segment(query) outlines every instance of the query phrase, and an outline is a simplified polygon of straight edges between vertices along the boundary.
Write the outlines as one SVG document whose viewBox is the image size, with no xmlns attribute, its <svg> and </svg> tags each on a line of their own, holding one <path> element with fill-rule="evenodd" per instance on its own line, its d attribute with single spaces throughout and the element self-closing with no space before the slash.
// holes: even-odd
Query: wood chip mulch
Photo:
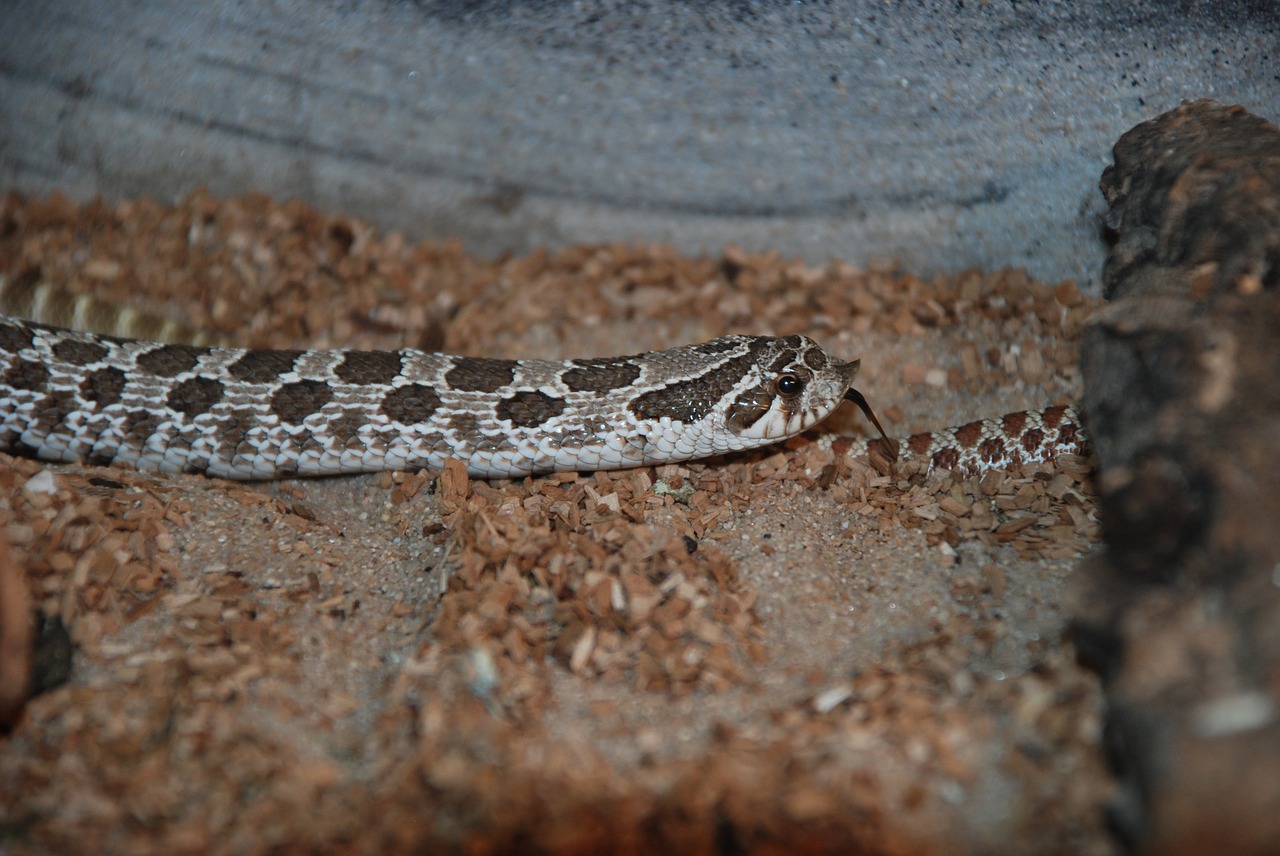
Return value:
<svg viewBox="0 0 1280 856">
<path fill-rule="evenodd" d="M 799 438 L 778 448 L 711 462 L 502 482 L 469 481 L 461 469 L 258 486 L 0 458 L 0 506 L 10 562 L 0 568 L 0 669 L 8 669 L 13 609 L 34 610 L 68 629 L 74 652 L 70 679 L 30 700 L 0 742 L 0 848 L 27 853 L 96 841 L 109 850 L 417 849 L 718 852 L 811 849 L 917 853 L 958 841 L 977 850 L 1008 842 L 1026 852 L 1111 852 L 1098 809 L 1109 791 L 1098 750 L 1098 689 L 1059 637 L 1066 620 L 1057 602 L 1067 568 L 1099 540 L 1088 462 L 1070 459 L 971 479 L 905 468 L 886 476 Z M 733 332 L 808 332 L 838 353 L 864 356 L 862 389 L 899 433 L 1065 400 L 1075 393 L 1079 327 L 1095 304 L 1068 283 L 1048 287 L 1015 270 L 919 279 L 887 263 L 817 265 L 729 248 L 717 257 L 691 258 L 661 246 L 581 246 L 485 261 L 452 242 L 415 244 L 344 217 L 257 195 L 220 200 L 200 191 L 174 204 L 0 197 L 0 270 L 166 315 L 240 345 L 441 349 L 497 357 L 584 357 L 657 348 Z M 901 619 L 859 608 L 903 585 Z M 771 618 L 786 609 L 813 619 L 783 626 Z M 854 415 L 840 414 L 836 427 L 858 433 Z"/>
</svg>

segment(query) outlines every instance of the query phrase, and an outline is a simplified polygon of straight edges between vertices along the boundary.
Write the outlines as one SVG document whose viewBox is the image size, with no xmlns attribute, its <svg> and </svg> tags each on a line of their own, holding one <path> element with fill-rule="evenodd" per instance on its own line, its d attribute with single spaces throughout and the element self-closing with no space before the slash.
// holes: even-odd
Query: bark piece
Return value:
<svg viewBox="0 0 1280 856">
<path fill-rule="evenodd" d="M 1124 785 L 1113 811 L 1119 828 L 1148 853 L 1219 852 L 1280 852 L 1280 718 L 1280 454 L 1280 129 L 1242 109 L 1198 100 L 1131 129 L 1114 146 L 1115 163 L 1101 177 L 1115 240 L 1103 276 L 1109 303 L 1086 333 L 1082 347 L 1086 411 L 1099 462 L 1103 520 L 1111 550 L 1085 573 L 1077 635 L 1082 652 L 1107 676 L 1110 744 Z"/>
</svg>

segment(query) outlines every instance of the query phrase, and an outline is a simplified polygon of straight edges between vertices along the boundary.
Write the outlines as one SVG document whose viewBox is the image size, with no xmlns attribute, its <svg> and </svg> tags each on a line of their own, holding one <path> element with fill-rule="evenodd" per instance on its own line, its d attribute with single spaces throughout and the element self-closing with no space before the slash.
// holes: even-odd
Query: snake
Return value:
<svg viewBox="0 0 1280 856">
<path fill-rule="evenodd" d="M 441 469 L 449 458 L 463 462 L 472 478 L 512 478 L 555 472 L 610 470 L 682 462 L 767 446 L 811 430 L 847 400 L 858 404 L 879 429 L 878 421 L 853 383 L 861 362 L 838 359 L 807 336 L 728 335 L 702 343 L 617 357 L 553 360 L 476 357 L 405 349 L 379 351 L 223 348 L 186 333 L 186 344 L 160 340 L 185 336 L 179 327 L 121 311 L 110 326 L 152 337 L 132 338 L 75 330 L 26 318 L 56 318 L 78 327 L 103 314 L 91 301 L 51 297 L 51 287 L 0 280 L 0 451 L 51 461 L 130 466 L 142 470 L 256 480 L 394 470 Z M 1020 412 L 886 443 L 892 458 L 923 458 L 929 465 L 969 474 L 1085 452 L 1087 440 L 1077 411 L 1070 405 Z M 824 434 L 824 447 L 854 457 L 868 453 L 871 442 Z"/>
</svg>

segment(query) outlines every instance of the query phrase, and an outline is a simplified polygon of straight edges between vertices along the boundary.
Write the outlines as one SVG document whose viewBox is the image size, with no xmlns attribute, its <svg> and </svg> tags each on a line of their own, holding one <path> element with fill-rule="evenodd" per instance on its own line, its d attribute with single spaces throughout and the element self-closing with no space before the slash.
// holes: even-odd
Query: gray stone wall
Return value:
<svg viewBox="0 0 1280 856">
<path fill-rule="evenodd" d="M 895 256 L 920 272 L 1023 264 L 1038 276 L 1096 282 L 1102 261 L 1097 183 L 1115 139 L 1132 125 L 1196 96 L 1243 104 L 1263 117 L 1280 118 L 1280 23 L 1270 1 L 1218 4 L 1076 0 L 1035 4 L 957 0 L 904 4 L 843 0 L 823 4 L 742 2 L 300 2 L 6 0 L 0 7 L 0 188 L 113 199 L 145 194 L 171 200 L 202 184 L 221 195 L 257 189 L 350 213 L 414 237 L 458 235 L 474 251 L 489 253 L 582 241 L 661 240 L 689 251 L 715 252 L 727 242 L 803 255 L 811 261 Z"/>
</svg>

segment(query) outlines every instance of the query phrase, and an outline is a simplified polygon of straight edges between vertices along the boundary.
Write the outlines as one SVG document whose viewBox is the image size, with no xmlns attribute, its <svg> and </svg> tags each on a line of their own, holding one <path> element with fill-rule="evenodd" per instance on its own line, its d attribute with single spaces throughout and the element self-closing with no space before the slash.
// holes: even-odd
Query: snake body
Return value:
<svg viewBox="0 0 1280 856">
<path fill-rule="evenodd" d="M 441 467 L 447 458 L 462 460 L 473 477 L 509 477 L 556 471 L 604 470 L 682 461 L 768 445 L 806 431 L 827 417 L 846 398 L 862 402 L 851 386 L 860 363 L 836 360 L 808 337 L 727 336 L 705 343 L 621 357 L 558 361 L 485 359 L 419 351 L 252 350 L 207 346 L 208 338 L 146 315 L 67 295 L 44 283 L 0 278 L 0 308 L 15 315 L 200 344 L 174 344 L 81 332 L 0 315 L 0 450 L 55 461 L 128 464 L 141 469 L 252 479 Z M 924 459 L 929 467 L 973 473 L 1086 452 L 1087 439 L 1073 406 L 1015 413 L 911 437 L 892 445 L 891 458 Z M 853 457 L 866 455 L 872 442 L 822 435 L 819 445 Z"/>
<path fill-rule="evenodd" d="M 805 431 L 830 414 L 848 392 L 859 363 L 835 360 L 808 337 L 729 336 L 694 345 L 624 357 L 559 361 L 486 359 L 417 351 L 249 350 L 146 342 L 72 331 L 4 317 L 0 319 L 0 450 L 30 454 L 46 460 L 125 464 L 141 469 L 252 479 L 441 467 L 447 457 L 462 460 L 473 477 L 510 477 L 542 472 L 614 469 L 687 460 L 766 445 Z"/>
</svg>

